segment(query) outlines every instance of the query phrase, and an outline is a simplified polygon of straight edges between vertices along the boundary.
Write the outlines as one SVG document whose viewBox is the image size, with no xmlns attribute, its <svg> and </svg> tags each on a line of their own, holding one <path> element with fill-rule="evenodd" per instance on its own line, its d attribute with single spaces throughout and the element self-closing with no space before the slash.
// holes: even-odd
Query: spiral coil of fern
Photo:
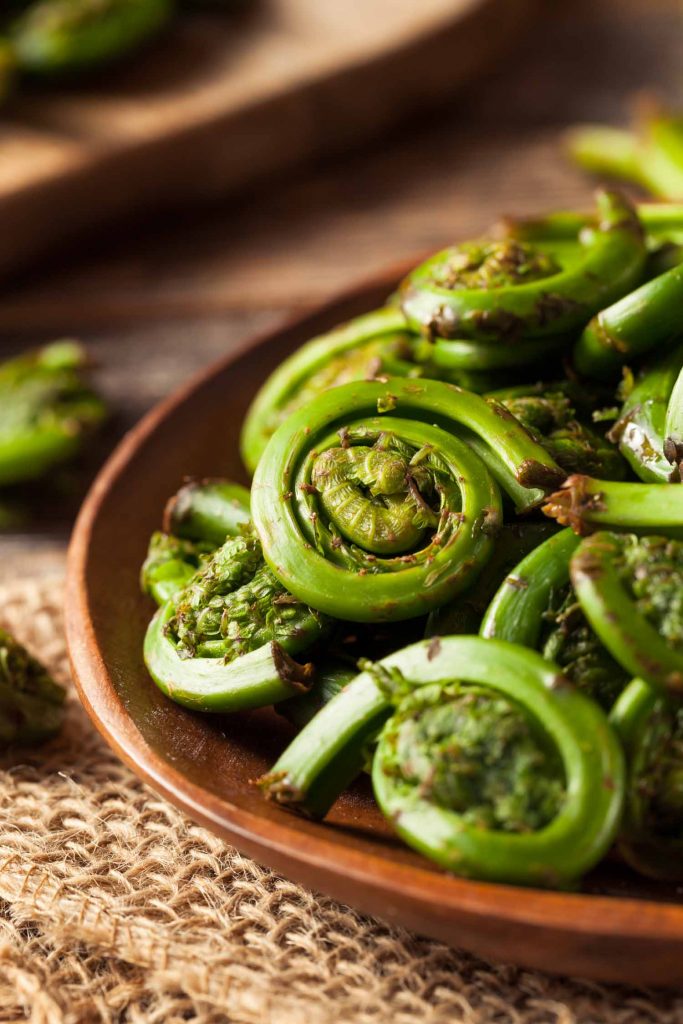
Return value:
<svg viewBox="0 0 683 1024">
<path fill-rule="evenodd" d="M 558 251 L 556 247 L 511 238 L 500 243 L 468 244 L 439 252 L 413 271 L 401 286 L 402 307 L 411 328 L 432 338 L 478 340 L 482 342 L 514 344 L 516 340 L 546 338 L 581 328 L 594 313 L 631 290 L 640 280 L 646 255 L 642 229 L 634 208 L 616 194 L 604 192 L 597 195 L 598 214 L 595 228 L 579 237 L 578 243 Z"/>
<path fill-rule="evenodd" d="M 469 585 L 490 553 L 501 515 L 499 494 L 484 465 L 457 433 L 482 445 L 531 501 L 543 486 L 565 475 L 505 409 L 459 388 L 430 380 L 410 381 L 396 379 L 385 384 L 366 382 L 335 388 L 293 414 L 271 439 L 254 476 L 251 511 L 269 567 L 285 586 L 303 601 L 333 616 L 352 621 L 391 621 L 425 614 Z"/>
<path fill-rule="evenodd" d="M 301 812 L 321 817 L 360 767 L 368 742 L 385 721 L 373 759 L 372 784 L 380 807 L 403 840 L 449 870 L 472 877 L 523 884 L 570 885 L 604 855 L 618 828 L 624 786 L 622 755 L 604 715 L 597 706 L 573 689 L 553 664 L 518 646 L 471 637 L 451 637 L 414 644 L 367 668 L 320 712 L 293 742 L 261 784 L 268 796 Z"/>
</svg>

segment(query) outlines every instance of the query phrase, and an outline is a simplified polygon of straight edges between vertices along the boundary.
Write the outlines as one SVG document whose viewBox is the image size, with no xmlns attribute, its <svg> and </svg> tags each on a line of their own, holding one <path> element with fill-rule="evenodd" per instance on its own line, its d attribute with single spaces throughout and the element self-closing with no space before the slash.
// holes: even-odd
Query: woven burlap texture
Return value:
<svg viewBox="0 0 683 1024">
<path fill-rule="evenodd" d="M 683 1020 L 683 997 L 551 978 L 534 972 L 487 964 L 461 952 L 393 928 L 304 889 L 255 864 L 160 799 L 121 764 L 96 733 L 71 690 L 67 722 L 60 737 L 42 749 L 6 759 L 0 780 L 0 1020 L 53 1024 L 196 1022 L 200 1024 L 557 1024 L 637 1023 L 677 1024 Z M 0 622 L 9 628 L 71 688 L 62 625 L 62 588 L 58 579 L 0 587 Z"/>
</svg>

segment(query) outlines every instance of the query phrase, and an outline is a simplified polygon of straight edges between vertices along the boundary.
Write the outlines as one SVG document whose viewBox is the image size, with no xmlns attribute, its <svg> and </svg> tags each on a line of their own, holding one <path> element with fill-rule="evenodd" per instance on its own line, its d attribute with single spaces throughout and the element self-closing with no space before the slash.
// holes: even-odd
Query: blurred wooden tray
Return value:
<svg viewBox="0 0 683 1024">
<path fill-rule="evenodd" d="M 320 152 L 335 151 L 369 136 L 381 126 L 454 89 L 508 45 L 539 0 L 310 0 L 254 0 L 253 8 L 239 17 L 195 14 L 181 18 L 175 28 L 130 62 L 77 86 L 45 87 L 20 92 L 4 109 L 0 127 L 0 273 L 7 272 L 59 242 L 132 211 L 169 205 L 181 199 L 212 197 Z"/>
</svg>

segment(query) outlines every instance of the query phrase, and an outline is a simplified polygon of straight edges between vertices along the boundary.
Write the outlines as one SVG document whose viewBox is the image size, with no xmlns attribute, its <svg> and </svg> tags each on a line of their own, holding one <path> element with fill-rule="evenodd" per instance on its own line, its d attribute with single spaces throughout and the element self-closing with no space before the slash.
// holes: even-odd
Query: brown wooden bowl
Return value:
<svg viewBox="0 0 683 1024">
<path fill-rule="evenodd" d="M 66 616 L 70 657 L 81 698 L 95 725 L 124 761 L 156 789 L 196 819 L 262 863 L 367 912 L 492 958 L 556 972 L 634 983 L 673 984 L 683 982 L 683 905 L 673 886 L 650 884 L 609 859 L 587 880 L 581 893 L 558 893 L 471 882 L 448 875 L 394 839 L 375 806 L 368 788 L 360 782 L 340 799 L 324 825 L 301 820 L 263 800 L 250 782 L 272 764 L 290 734 L 289 726 L 271 709 L 229 717 L 201 715 L 179 708 L 159 692 L 148 677 L 142 659 L 143 636 L 153 608 L 140 592 L 138 577 L 150 533 L 158 527 L 164 503 L 185 475 L 223 475 L 244 480 L 238 452 L 238 433 L 248 402 L 265 376 L 285 355 L 315 334 L 379 304 L 396 283 L 396 272 L 338 299 L 317 312 L 250 343 L 209 369 L 152 411 L 124 439 L 100 473 L 80 512 L 70 548 Z"/>
</svg>

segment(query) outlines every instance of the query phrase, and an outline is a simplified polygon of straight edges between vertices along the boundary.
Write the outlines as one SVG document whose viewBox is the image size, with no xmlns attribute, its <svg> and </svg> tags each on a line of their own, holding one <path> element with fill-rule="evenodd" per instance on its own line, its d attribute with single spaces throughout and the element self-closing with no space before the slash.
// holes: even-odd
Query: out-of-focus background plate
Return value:
<svg viewBox="0 0 683 1024">
<path fill-rule="evenodd" d="M 319 311 L 234 353 L 154 410 L 126 436 L 97 479 L 79 515 L 70 550 L 66 620 L 70 656 L 82 699 L 96 726 L 125 761 L 169 799 L 248 854 L 299 881 L 366 911 L 489 957 L 557 972 L 631 983 L 680 983 L 683 960 L 683 902 L 674 887 L 646 882 L 615 861 L 606 861 L 585 883 L 582 893 L 556 893 L 469 882 L 448 875 L 395 840 L 378 812 L 364 779 L 340 799 L 326 823 L 306 822 L 264 801 L 251 782 L 273 763 L 292 731 L 272 709 L 229 717 L 203 716 L 172 704 L 150 681 L 142 660 L 142 640 L 153 608 L 139 590 L 139 571 L 150 533 L 157 528 L 164 503 L 186 474 L 244 477 L 237 450 L 239 428 L 248 402 L 266 374 L 289 352 L 315 334 L 379 304 L 395 285 L 398 273 L 358 290 Z"/>
<path fill-rule="evenodd" d="M 78 86 L 41 86 L 15 95 L 3 109 L 0 124 L 0 272 L 15 268 L 62 239 L 123 214 L 192 198 L 209 198 L 321 152 L 341 151 L 431 100 L 442 100 L 510 43 L 539 0 L 255 0 L 239 15 L 186 13 L 149 48 Z"/>
</svg>

